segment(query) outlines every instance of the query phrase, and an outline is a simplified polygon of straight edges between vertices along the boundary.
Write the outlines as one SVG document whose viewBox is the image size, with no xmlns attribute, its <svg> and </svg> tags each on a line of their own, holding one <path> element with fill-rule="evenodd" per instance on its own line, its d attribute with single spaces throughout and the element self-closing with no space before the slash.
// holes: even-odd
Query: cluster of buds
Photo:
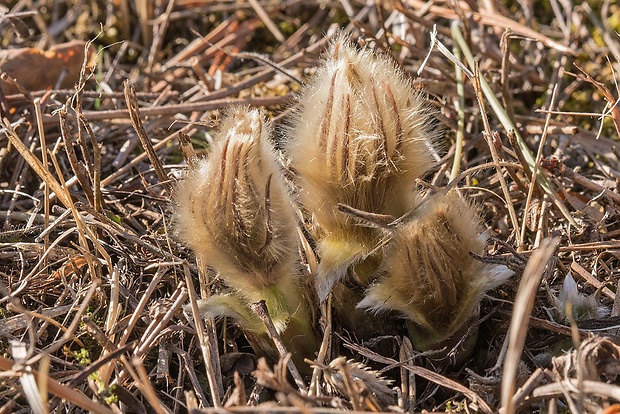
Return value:
<svg viewBox="0 0 620 414">
<path fill-rule="evenodd" d="M 321 301 L 332 291 L 337 315 L 354 330 L 360 325 L 351 319 L 361 319 L 358 313 L 352 318 L 351 298 L 358 300 L 357 307 L 370 309 L 376 312 L 396 312 L 406 319 L 412 343 L 419 349 L 432 349 L 441 346 L 477 319 L 479 304 L 484 292 L 501 284 L 511 273 L 506 267 L 486 265 L 474 259 L 469 253 L 483 254 L 486 240 L 481 234 L 479 221 L 473 208 L 456 193 L 421 196 L 414 183 L 434 166 L 438 133 L 433 127 L 432 115 L 424 98 L 390 59 L 367 50 L 360 51 L 342 36 L 333 44 L 325 62 L 300 98 L 300 106 L 287 145 L 291 166 L 297 172 L 301 203 L 310 215 L 320 261 L 316 283 Z M 346 278 L 350 279 L 346 286 L 357 285 L 363 288 L 360 299 L 339 282 Z"/>
<path fill-rule="evenodd" d="M 306 355 L 316 348 L 313 295 L 323 301 L 331 293 L 339 297 L 332 303 L 343 320 L 368 317 L 361 309 L 399 313 L 406 321 L 413 344 L 422 351 L 440 346 L 477 318 L 482 294 L 505 280 L 511 274 L 505 267 L 486 265 L 474 259 L 469 253 L 484 254 L 485 242 L 475 210 L 455 192 L 422 196 L 414 183 L 436 165 L 436 131 L 424 97 L 414 89 L 404 73 L 388 58 L 367 50 L 359 50 L 343 36 L 334 41 L 322 66 L 300 96 L 298 109 L 284 149 L 294 173 L 299 200 L 308 221 L 320 261 L 314 283 L 304 283 L 296 277 L 299 259 L 296 223 L 290 192 L 283 177 L 262 111 L 236 108 L 222 121 L 221 130 L 207 159 L 197 163 L 178 186 L 176 227 L 180 238 L 194 250 L 197 256 L 217 271 L 231 292 L 211 297 L 204 308 L 212 316 L 232 315 L 249 335 L 262 336 L 266 330 L 247 306 L 263 299 L 279 332 L 289 339 L 289 351 Z M 350 294 L 345 280 L 353 281 L 358 293 Z M 317 291 L 306 290 L 313 284 Z"/>
</svg>

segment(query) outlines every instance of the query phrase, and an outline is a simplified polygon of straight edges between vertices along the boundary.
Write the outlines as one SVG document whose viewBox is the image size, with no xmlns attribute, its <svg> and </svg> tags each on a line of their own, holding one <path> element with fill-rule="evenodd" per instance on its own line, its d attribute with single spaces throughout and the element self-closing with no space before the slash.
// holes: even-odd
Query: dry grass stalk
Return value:
<svg viewBox="0 0 620 414">
<path fill-rule="evenodd" d="M 48 377 L 46 379 L 46 386 L 49 392 L 74 404 L 78 407 L 94 412 L 99 412 L 103 414 L 112 414 L 113 411 L 99 403 L 93 401 L 81 392 L 69 387 L 65 386 L 58 382 Z M 15 368 L 14 361 L 8 359 L 0 356 L 0 369 L 5 372 L 12 372 Z M 39 373 L 34 370 L 30 370 L 31 374 L 38 380 Z M 17 372 L 16 375 L 20 375 Z"/>
<path fill-rule="evenodd" d="M 524 272 L 517 295 L 510 328 L 508 333 L 510 340 L 504 368 L 502 387 L 502 407 L 507 414 L 515 413 L 515 407 L 512 399 L 516 389 L 516 372 L 528 327 L 528 322 L 534 303 L 536 292 L 544 273 L 545 269 L 557 246 L 557 240 L 549 239 L 543 242 L 538 250 L 532 255 Z"/>
<path fill-rule="evenodd" d="M 167 176 L 150 140 L 149 139 L 143 126 L 140 112 L 134 87 L 127 80 L 124 84 L 125 99 L 127 104 L 129 114 L 132 124 L 149 159 L 154 167 L 157 174 L 162 184 L 165 188 L 167 193 L 170 195 L 172 189 Z"/>
<path fill-rule="evenodd" d="M 219 360 L 218 347 L 214 340 L 215 339 L 212 335 L 206 334 L 201 314 L 198 307 L 198 302 L 196 298 L 196 292 L 187 263 L 185 263 L 183 268 L 188 289 L 188 293 L 190 300 L 190 306 L 200 346 L 205 363 L 213 405 L 217 408 L 221 405 L 221 400 L 223 393 L 223 388 Z"/>
<path fill-rule="evenodd" d="M 475 392 L 460 384 L 459 383 L 436 372 L 414 364 L 411 361 L 403 365 L 399 361 L 379 355 L 364 347 L 354 344 L 345 344 L 346 347 L 355 351 L 360 355 L 373 361 L 381 363 L 391 367 L 402 367 L 406 370 L 414 375 L 421 377 L 443 387 L 454 390 L 464 395 L 473 403 L 477 404 L 480 411 L 487 413 L 492 413 L 493 411 L 489 405 Z"/>
<path fill-rule="evenodd" d="M 190 252 L 168 233 L 169 201 L 146 153 L 141 152 L 123 100 L 123 82 L 128 78 L 135 87 L 143 127 L 166 177 L 181 177 L 179 134 L 187 134 L 198 155 L 211 146 L 223 108 L 234 103 L 264 108 L 267 115 L 279 124 L 300 87 L 296 80 L 316 80 L 318 60 L 339 26 L 360 46 L 391 60 L 427 92 L 444 134 L 435 167 L 423 177 L 437 193 L 456 189 L 473 202 L 484 226 L 494 237 L 485 261 L 514 265 L 518 276 L 482 299 L 478 343 L 458 374 L 443 365 L 424 365 L 434 354 L 410 352 L 400 338 L 407 333 L 391 312 L 377 323 L 364 318 L 369 332 L 346 347 L 346 322 L 336 313 L 332 321 L 325 302 L 323 316 L 329 317 L 318 362 L 324 364 L 338 356 L 369 359 L 411 397 L 409 411 L 469 409 L 491 412 L 500 410 L 499 373 L 507 366 L 501 354 L 522 264 L 548 236 L 558 237 L 557 269 L 537 288 L 519 367 L 538 368 L 511 399 L 517 411 L 545 410 L 551 405 L 589 412 L 617 410 L 618 387 L 608 374 L 619 358 L 606 341 L 617 332 L 617 317 L 601 317 L 566 326 L 557 318 L 554 299 L 569 269 L 574 273 L 578 294 L 609 310 L 616 294 L 618 274 L 618 189 L 619 165 L 617 89 L 613 77 L 620 72 L 617 7 L 612 1 L 577 5 L 483 1 L 479 5 L 456 2 L 452 7 L 413 0 L 402 2 L 200 2 L 179 0 L 153 3 L 139 13 L 127 0 L 107 3 L 78 1 L 51 4 L 15 2 L 0 6 L 0 49 L 9 50 L 91 40 L 98 51 L 94 72 L 83 63 L 82 48 L 62 65 L 70 75 L 55 75 L 49 90 L 34 90 L 18 78 L 8 96 L 0 90 L 0 291 L 0 343 L 8 356 L 7 342 L 18 337 L 31 352 L 25 365 L 35 368 L 29 408 L 14 361 L 4 361 L 0 411 L 29 411 L 42 404 L 44 410 L 97 411 L 155 410 L 173 412 L 219 405 L 230 387 L 253 389 L 246 406 L 226 408 L 232 412 L 328 412 L 365 406 L 363 395 L 352 391 L 351 397 L 325 397 L 326 380 L 317 374 L 305 396 L 288 383 L 286 361 L 277 364 L 271 383 L 277 393 L 266 392 L 250 375 L 236 379 L 217 365 L 219 356 L 250 349 L 236 326 L 208 319 L 206 333 L 196 307 L 193 318 L 180 308 L 184 281 L 195 306 L 198 269 Z M 437 26 L 435 39 L 471 69 L 477 61 L 488 110 L 488 129 L 483 123 L 475 91 L 468 79 L 458 80 L 454 62 L 429 48 L 432 26 Z M 382 242 L 393 214 L 339 201 L 339 219 L 359 225 L 372 225 Z M 579 351 L 565 350 L 572 360 L 565 376 L 549 352 L 576 332 Z M 203 276 L 200 288 L 203 299 L 226 290 L 222 280 Z M 304 268 L 315 269 L 313 243 L 307 231 L 294 227 L 304 235 Z M 359 286 L 336 284 L 336 288 L 355 289 L 347 315 L 359 318 L 355 306 L 364 294 Z M 137 348 L 144 352 L 143 368 L 153 376 L 134 370 L 129 361 Z M 20 73 L 37 74 L 50 68 L 21 64 Z M 538 148 L 543 167 L 531 184 Z M 380 356 L 401 354 L 404 362 L 415 357 L 415 366 Z M 592 365 L 604 370 L 601 376 L 584 375 Z M 67 110 L 64 133 L 59 124 L 61 107 Z M 276 128 L 276 146 L 283 147 L 280 130 Z M 358 264 L 353 270 L 376 280 Z M 262 19 L 255 16 L 256 4 L 265 12 Z M 275 398 L 281 406 L 259 405 Z M 517 219 L 511 218 L 506 202 L 511 203 Z M 483 128 L 493 140 L 484 143 Z M 242 396 L 228 401 L 244 404 Z M 340 306 L 335 294 L 330 306 Z M 498 150 L 493 160 L 490 143 Z M 557 84 L 551 112 L 552 89 Z"/>
</svg>

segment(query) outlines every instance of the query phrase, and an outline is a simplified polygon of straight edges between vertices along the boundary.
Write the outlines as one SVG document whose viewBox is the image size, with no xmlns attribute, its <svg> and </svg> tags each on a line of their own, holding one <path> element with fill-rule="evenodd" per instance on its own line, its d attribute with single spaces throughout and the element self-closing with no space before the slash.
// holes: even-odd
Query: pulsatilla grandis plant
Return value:
<svg viewBox="0 0 620 414">
<path fill-rule="evenodd" d="M 177 189 L 177 235 L 194 250 L 199 258 L 217 270 L 230 291 L 210 298 L 203 308 L 211 316 L 232 316 L 237 320 L 257 350 L 267 354 L 271 349 L 262 323 L 247 309 L 249 304 L 264 299 L 274 322 L 292 353 L 310 359 L 319 346 L 315 331 L 316 295 L 322 301 L 333 291 L 333 307 L 346 329 L 353 330 L 369 325 L 374 335 L 391 335 L 393 325 L 365 323 L 369 310 L 403 317 L 413 344 L 421 351 L 448 346 L 478 319 L 480 301 L 486 291 L 499 285 L 511 274 L 506 267 L 479 262 L 469 253 L 484 254 L 486 241 L 474 208 L 454 192 L 435 191 L 425 195 L 416 189 L 415 181 L 435 166 L 438 133 L 424 96 L 413 88 L 407 77 L 388 57 L 354 47 L 344 35 L 333 42 L 324 61 L 300 95 L 296 114 L 290 125 L 284 147 L 296 186 L 296 191 L 320 260 L 314 281 L 301 281 L 297 275 L 299 258 L 296 222 L 290 191 L 284 179 L 261 111 L 236 108 L 222 121 L 220 133 L 207 158 L 194 165 Z"/>
<path fill-rule="evenodd" d="M 292 351 L 303 357 L 313 358 L 316 345 L 311 291 L 305 289 L 296 272 L 298 257 L 295 219 L 289 192 L 280 168 L 263 111 L 238 107 L 231 110 L 221 123 L 221 130 L 207 158 L 197 162 L 177 188 L 176 228 L 179 237 L 193 249 L 197 257 L 216 270 L 230 291 L 223 294 L 211 296 L 201 307 L 209 316 L 230 316 L 239 323 L 258 352 L 264 354 L 274 353 L 264 325 L 249 309 L 248 304 L 264 300 L 276 328 Z"/>
<path fill-rule="evenodd" d="M 387 320 L 369 321 L 368 316 L 356 312 L 350 301 L 358 301 L 357 307 L 381 313 L 398 313 L 406 320 L 410 337 L 416 348 L 426 350 L 452 345 L 453 339 L 477 321 L 479 305 L 484 293 L 502 283 L 511 273 L 505 266 L 489 266 L 472 258 L 470 252 L 483 255 L 486 241 L 474 209 L 454 192 L 422 197 L 414 182 L 434 166 L 438 134 L 424 96 L 416 92 L 402 71 L 387 57 L 354 47 L 346 38 L 340 37 L 333 43 L 326 59 L 299 99 L 300 108 L 293 123 L 287 148 L 292 168 L 298 173 L 299 197 L 308 213 L 320 260 L 316 278 L 317 291 L 322 301 L 333 291 L 335 311 L 346 328 L 361 331 L 370 325 L 372 330 L 381 329 Z M 351 286 L 361 286 L 366 290 L 361 294 L 352 290 Z M 338 283 L 345 278 L 349 279 L 347 284 Z"/>
</svg>

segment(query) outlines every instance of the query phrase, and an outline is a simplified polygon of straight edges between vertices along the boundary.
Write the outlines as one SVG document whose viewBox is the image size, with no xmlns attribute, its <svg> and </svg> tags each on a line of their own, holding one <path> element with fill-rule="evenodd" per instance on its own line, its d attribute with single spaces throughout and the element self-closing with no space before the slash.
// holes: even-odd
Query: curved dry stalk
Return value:
<svg viewBox="0 0 620 414">
<path fill-rule="evenodd" d="M 527 162 L 530 170 L 534 170 L 535 160 L 529 148 L 518 131 L 518 129 L 503 109 L 491 88 L 484 77 L 480 76 L 480 87 L 506 132 L 510 132 L 514 133 L 516 141 L 520 147 L 521 151 Z M 539 184 L 544 191 L 548 194 L 565 217 L 575 228 L 580 229 L 581 227 L 575 220 L 565 206 L 554 192 L 546 176 L 539 171 Z M 473 55 L 456 22 L 451 25 L 453 37 L 458 43 L 462 50 L 470 67 L 475 67 Z"/>
<path fill-rule="evenodd" d="M 516 409 L 513 398 L 516 390 L 516 377 L 518 365 L 521 359 L 521 355 L 529 323 L 529 318 L 531 313 L 538 288 L 546 267 L 557 247 L 558 239 L 546 239 L 541 242 L 540 248 L 535 251 L 530 258 L 524 272 L 515 300 L 511 323 L 508 334 L 510 338 L 502 380 L 502 407 L 506 414 L 514 414 Z"/>
</svg>

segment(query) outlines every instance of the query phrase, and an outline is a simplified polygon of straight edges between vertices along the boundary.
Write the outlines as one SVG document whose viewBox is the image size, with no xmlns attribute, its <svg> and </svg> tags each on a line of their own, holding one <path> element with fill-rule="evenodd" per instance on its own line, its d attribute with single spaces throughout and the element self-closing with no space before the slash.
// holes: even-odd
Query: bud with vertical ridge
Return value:
<svg viewBox="0 0 620 414">
<path fill-rule="evenodd" d="M 371 50 L 359 50 L 342 35 L 332 45 L 324 64 L 299 98 L 301 108 L 296 116 L 287 146 L 293 169 L 299 174 L 300 197 L 303 205 L 312 214 L 320 259 L 317 284 L 320 300 L 324 299 L 335 284 L 353 267 L 362 284 L 366 283 L 380 261 L 375 248 L 382 237 L 377 229 L 361 226 L 336 209 L 340 203 L 362 211 L 399 217 L 409 211 L 413 205 L 415 180 L 434 165 L 432 143 L 434 135 L 430 113 L 423 97 L 413 89 L 411 83 L 388 57 L 378 56 Z"/>
<path fill-rule="evenodd" d="M 459 334 L 463 334 L 478 320 L 480 302 L 485 292 L 503 283 L 513 273 L 506 266 L 485 264 L 471 256 L 470 252 L 480 255 L 484 253 L 486 238 L 480 231 L 480 224 L 474 209 L 455 192 L 436 194 L 423 199 L 410 218 L 396 227 L 386 251 L 377 282 L 367 290 L 365 298 L 357 305 L 377 312 L 396 311 L 405 317 L 413 345 L 418 350 L 436 349 L 454 344 L 460 340 Z"/>
<path fill-rule="evenodd" d="M 244 329 L 255 335 L 265 335 L 266 329 L 247 308 L 248 304 L 264 300 L 276 327 L 285 340 L 293 338 L 309 351 L 304 355 L 312 357 L 312 344 L 316 344 L 313 328 L 314 317 L 309 294 L 296 277 L 298 255 L 295 218 L 288 189 L 270 139 L 270 132 L 263 111 L 239 107 L 232 109 L 222 122 L 221 130 L 207 158 L 197 162 L 177 188 L 176 228 L 180 239 L 188 244 L 200 259 L 217 271 L 232 292 L 211 297 L 202 308 L 212 316 L 234 316 Z"/>
</svg>

